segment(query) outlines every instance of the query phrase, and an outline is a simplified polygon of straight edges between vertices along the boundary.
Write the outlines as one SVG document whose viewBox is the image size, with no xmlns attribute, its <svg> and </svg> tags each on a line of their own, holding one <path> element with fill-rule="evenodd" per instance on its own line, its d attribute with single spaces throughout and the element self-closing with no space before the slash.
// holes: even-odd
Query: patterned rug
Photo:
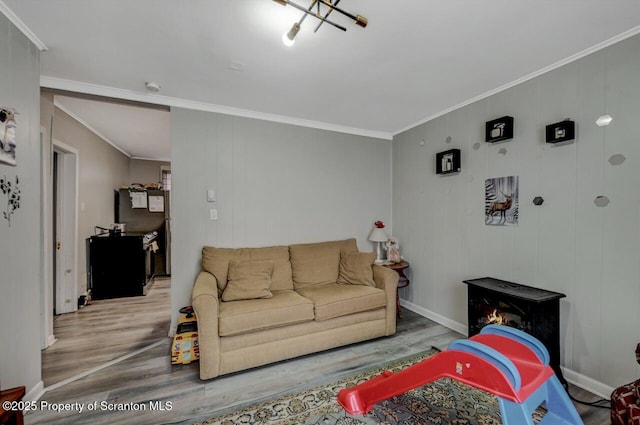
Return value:
<svg viewBox="0 0 640 425">
<path fill-rule="evenodd" d="M 374 410 L 363 416 L 349 416 L 336 401 L 337 393 L 344 388 L 354 386 L 380 374 L 385 370 L 396 372 L 414 364 L 438 352 L 435 348 L 414 356 L 392 362 L 335 382 L 258 404 L 252 405 L 239 410 L 206 420 L 197 425 L 368 425 L 372 424 L 393 425 L 496 425 L 501 423 L 497 397 L 446 378 L 431 383 L 375 405 Z M 534 414 L 534 422 L 538 422 L 545 413 Z"/>
</svg>

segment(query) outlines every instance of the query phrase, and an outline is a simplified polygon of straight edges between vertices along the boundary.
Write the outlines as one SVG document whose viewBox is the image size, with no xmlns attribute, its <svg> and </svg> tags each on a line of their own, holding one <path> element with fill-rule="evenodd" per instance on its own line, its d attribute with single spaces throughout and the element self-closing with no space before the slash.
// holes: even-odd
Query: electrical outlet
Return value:
<svg viewBox="0 0 640 425">
<path fill-rule="evenodd" d="M 218 218 L 218 214 L 217 209 L 210 209 L 210 220 L 217 220 Z"/>
</svg>

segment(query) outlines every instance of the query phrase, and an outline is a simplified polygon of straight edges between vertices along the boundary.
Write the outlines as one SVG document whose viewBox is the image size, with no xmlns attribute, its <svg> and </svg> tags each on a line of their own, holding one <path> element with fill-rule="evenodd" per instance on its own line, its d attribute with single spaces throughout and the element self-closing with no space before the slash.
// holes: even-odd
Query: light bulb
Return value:
<svg viewBox="0 0 640 425">
<path fill-rule="evenodd" d="M 282 41 L 286 46 L 290 46 L 294 45 L 295 41 L 295 39 L 291 39 L 288 37 L 288 33 L 284 33 L 282 36 Z"/>
<path fill-rule="evenodd" d="M 298 23 L 294 23 L 290 30 L 286 33 L 283 34 L 282 39 L 283 43 L 287 46 L 291 46 L 295 43 L 295 38 L 300 29 L 300 24 Z"/>
</svg>

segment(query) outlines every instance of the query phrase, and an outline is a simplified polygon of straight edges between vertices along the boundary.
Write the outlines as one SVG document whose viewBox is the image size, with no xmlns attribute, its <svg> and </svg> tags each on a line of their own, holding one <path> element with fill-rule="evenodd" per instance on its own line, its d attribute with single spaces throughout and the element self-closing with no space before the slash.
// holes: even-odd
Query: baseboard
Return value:
<svg viewBox="0 0 640 425">
<path fill-rule="evenodd" d="M 609 399 L 614 388 L 565 367 L 561 366 L 562 371 L 565 379 L 572 384 L 596 395 L 605 399 Z M 452 320 L 434 312 L 405 300 L 400 300 L 402 307 L 412 311 L 464 335 L 468 335 L 468 330 L 467 326 Z"/>
<path fill-rule="evenodd" d="M 400 302 L 402 307 L 406 308 L 412 311 L 438 323 L 446 327 L 464 335 L 468 335 L 468 329 L 466 325 L 454 321 L 441 315 L 422 307 L 405 300 L 401 298 Z"/>
<path fill-rule="evenodd" d="M 44 348 L 47 348 L 54 344 L 56 341 L 57 343 L 57 337 L 56 339 L 55 335 L 52 334 L 48 336 L 46 342 L 46 347 Z"/>
<path fill-rule="evenodd" d="M 584 375 L 578 373 L 570 369 L 561 366 L 562 371 L 564 376 L 567 381 L 574 385 L 592 393 L 598 396 L 608 400 L 614 388 Z"/>
<path fill-rule="evenodd" d="M 23 400 L 28 401 L 37 401 L 41 398 L 45 391 L 44 390 L 44 384 L 42 380 L 41 380 L 27 393 L 25 395 L 23 399 Z"/>
</svg>

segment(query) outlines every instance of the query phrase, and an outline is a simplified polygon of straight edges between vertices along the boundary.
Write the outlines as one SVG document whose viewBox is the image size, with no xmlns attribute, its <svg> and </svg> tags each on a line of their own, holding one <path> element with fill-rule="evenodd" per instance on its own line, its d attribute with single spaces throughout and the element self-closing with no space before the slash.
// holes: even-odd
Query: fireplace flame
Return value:
<svg viewBox="0 0 640 425">
<path fill-rule="evenodd" d="M 504 322 L 504 316 L 497 314 L 497 309 L 494 309 L 492 313 L 487 316 L 488 322 L 490 324 L 495 324 L 502 325 Z"/>
</svg>

